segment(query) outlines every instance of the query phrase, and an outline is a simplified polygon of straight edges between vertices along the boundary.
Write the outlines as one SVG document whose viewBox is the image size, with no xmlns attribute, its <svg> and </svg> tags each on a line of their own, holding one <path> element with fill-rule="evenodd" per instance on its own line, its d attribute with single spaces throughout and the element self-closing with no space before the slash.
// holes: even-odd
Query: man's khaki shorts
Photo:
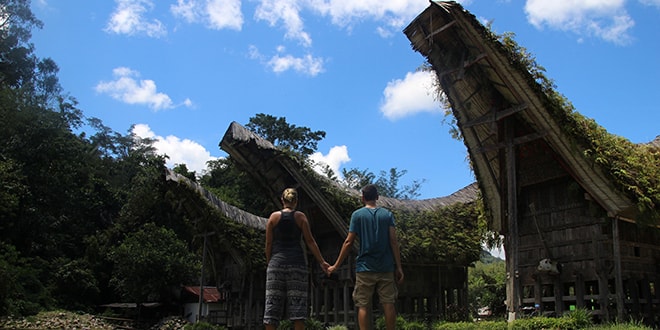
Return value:
<svg viewBox="0 0 660 330">
<path fill-rule="evenodd" d="M 397 298 L 398 292 L 395 281 L 393 272 L 382 273 L 370 272 L 358 272 L 356 275 L 356 282 L 353 294 L 353 300 L 356 307 L 365 307 L 369 305 L 372 299 L 374 292 L 378 293 L 380 304 L 395 303 Z"/>
</svg>

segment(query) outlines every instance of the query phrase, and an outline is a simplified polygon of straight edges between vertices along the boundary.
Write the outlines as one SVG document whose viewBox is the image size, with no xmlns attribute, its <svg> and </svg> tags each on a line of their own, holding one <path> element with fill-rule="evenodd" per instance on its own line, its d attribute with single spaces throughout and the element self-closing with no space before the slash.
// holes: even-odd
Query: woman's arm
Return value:
<svg viewBox="0 0 660 330">
<path fill-rule="evenodd" d="M 327 272 L 327 268 L 330 266 L 325 260 L 321 254 L 320 250 L 312 234 L 310 229 L 308 220 L 306 216 L 303 212 L 295 212 L 295 218 L 296 222 L 301 230 L 306 244 L 312 253 L 315 258 L 321 265 L 324 272 Z"/>
<path fill-rule="evenodd" d="M 279 219 L 279 212 L 273 212 L 269 218 L 266 227 L 266 238 L 265 247 L 266 265 L 268 265 L 270 260 L 272 251 L 273 235 L 273 229 L 275 225 Z"/>
</svg>

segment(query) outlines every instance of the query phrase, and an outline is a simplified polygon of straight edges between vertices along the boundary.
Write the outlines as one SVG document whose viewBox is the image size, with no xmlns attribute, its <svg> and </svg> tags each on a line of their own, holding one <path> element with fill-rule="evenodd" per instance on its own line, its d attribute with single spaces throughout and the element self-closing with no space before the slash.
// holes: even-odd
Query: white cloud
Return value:
<svg viewBox="0 0 660 330">
<path fill-rule="evenodd" d="M 322 165 L 325 164 L 329 166 L 335 174 L 335 175 L 340 176 L 340 170 L 341 165 L 350 161 L 351 160 L 348 154 L 347 146 L 343 145 L 341 146 L 335 146 L 331 148 L 327 155 L 324 155 L 320 152 L 313 153 L 309 158 L 315 162 L 314 168 L 318 173 L 323 174 L 322 169 Z"/>
<path fill-rule="evenodd" d="M 262 0 L 255 13 L 255 19 L 268 21 L 271 26 L 274 26 L 281 21 L 286 31 L 285 37 L 289 39 L 296 40 L 304 46 L 308 47 L 312 45 L 312 40 L 309 34 L 304 31 L 303 21 L 300 15 L 300 0 Z"/>
<path fill-rule="evenodd" d="M 645 5 L 656 6 L 660 8 L 660 0 L 640 0 L 641 3 Z"/>
<path fill-rule="evenodd" d="M 529 22 L 539 29 L 545 26 L 555 29 L 566 31 L 571 31 L 579 35 L 595 36 L 616 44 L 628 44 L 631 40 L 628 32 L 634 25 L 634 21 L 627 13 L 625 7 L 625 0 L 574 0 L 566 1 L 544 0 L 527 0 L 525 10 Z"/>
<path fill-rule="evenodd" d="M 276 73 L 281 73 L 289 70 L 293 70 L 300 73 L 314 77 L 323 72 L 324 72 L 324 61 L 322 58 L 314 57 L 310 54 L 305 55 L 302 57 L 296 57 L 289 54 L 285 54 L 286 49 L 282 46 L 277 47 L 277 53 L 269 59 L 259 51 L 257 47 L 250 44 L 248 52 L 248 58 L 259 61 Z"/>
<path fill-rule="evenodd" d="M 303 12 L 329 17 L 332 23 L 343 28 L 351 29 L 353 25 L 366 20 L 370 20 L 383 24 L 375 28 L 375 32 L 382 37 L 388 37 L 400 33 L 401 28 L 408 23 L 429 5 L 429 1 L 411 0 L 391 0 L 385 1 L 377 0 L 259 0 L 259 4 L 255 13 L 255 18 L 259 20 L 266 20 L 272 27 L 280 23 L 286 31 L 285 37 L 299 42 L 304 46 L 311 47 L 312 39 L 309 33 L 305 31 Z M 458 1 L 464 3 L 470 1 Z"/>
<path fill-rule="evenodd" d="M 268 64 L 274 72 L 278 73 L 291 70 L 312 76 L 315 76 L 324 71 L 323 64 L 323 59 L 314 57 L 312 55 L 308 54 L 298 58 L 288 54 L 282 56 L 278 54 L 274 56 L 269 60 Z"/>
<path fill-rule="evenodd" d="M 405 79 L 397 79 L 389 82 L 384 91 L 384 100 L 380 110 L 387 119 L 395 120 L 421 112 L 441 113 L 443 111 L 438 101 L 435 100 L 436 91 L 434 85 L 434 77 L 432 72 L 426 71 L 419 71 L 411 73 L 407 73 Z"/>
<path fill-rule="evenodd" d="M 241 9 L 241 0 L 177 0 L 177 3 L 170 6 L 170 10 L 175 17 L 179 17 L 189 23 L 197 23 L 204 24 L 213 29 L 222 29 L 227 28 L 237 30 L 241 30 L 244 21 Z"/>
<path fill-rule="evenodd" d="M 178 164 L 185 164 L 189 171 L 194 171 L 198 174 L 202 174 L 206 167 L 206 162 L 210 160 L 214 160 L 218 157 L 212 157 L 209 151 L 197 142 L 187 139 L 181 139 L 172 135 L 165 137 L 156 135 L 147 124 L 139 124 L 134 126 L 133 133 L 139 137 L 144 138 L 149 138 L 155 140 L 154 146 L 159 154 L 169 156 L 166 165 L 171 168 Z"/>
<path fill-rule="evenodd" d="M 363 0 L 359 1 L 343 0 L 309 0 L 309 2 L 314 9 L 322 14 L 330 16 L 333 23 L 342 26 L 347 26 L 365 19 L 371 19 L 385 22 L 388 26 L 399 27 L 408 22 L 422 11 L 429 6 L 429 1 L 409 0 L 391 0 L 387 1 L 375 0 Z"/>
<path fill-rule="evenodd" d="M 115 0 L 117 4 L 115 11 L 113 12 L 107 25 L 104 31 L 118 34 L 135 35 L 146 35 L 150 37 L 160 37 L 167 34 L 166 30 L 162 23 L 155 19 L 150 22 L 145 19 L 144 14 L 153 8 L 155 4 L 150 0 Z"/>
<path fill-rule="evenodd" d="M 156 83 L 152 80 L 139 80 L 135 79 L 140 76 L 138 72 L 126 67 L 119 67 L 113 70 L 113 75 L 117 78 L 113 81 L 106 82 L 102 81 L 98 83 L 95 89 L 98 93 L 106 94 L 117 100 L 130 104 L 144 104 L 155 110 L 168 109 L 174 107 L 172 100 L 167 94 L 157 92 Z M 187 106 L 191 106 L 193 102 L 186 98 L 183 104 Z"/>
</svg>

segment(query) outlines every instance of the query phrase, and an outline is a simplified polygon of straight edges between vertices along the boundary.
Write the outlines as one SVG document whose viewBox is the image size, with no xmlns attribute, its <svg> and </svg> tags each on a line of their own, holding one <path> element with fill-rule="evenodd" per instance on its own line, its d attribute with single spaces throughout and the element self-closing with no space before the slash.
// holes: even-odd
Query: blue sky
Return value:
<svg viewBox="0 0 660 330">
<path fill-rule="evenodd" d="M 394 167 L 407 172 L 401 184 L 424 179 L 420 199 L 446 196 L 475 181 L 467 162 L 464 143 L 451 138 L 440 104 L 434 100 L 430 75 L 415 72 L 425 59 L 413 50 L 401 30 L 430 4 L 421 0 L 140 0 L 72 1 L 32 0 L 33 11 L 45 26 L 32 34 L 38 56 L 53 58 L 60 68 L 60 82 L 67 93 L 76 98 L 86 117 L 97 117 L 114 130 L 125 134 L 133 124 L 137 135 L 156 138 L 158 151 L 169 156 L 169 165 L 184 163 L 200 174 L 207 160 L 227 156 L 217 145 L 232 121 L 244 124 L 258 112 L 286 118 L 289 123 L 327 132 L 314 158 L 325 162 L 338 172 L 343 168 L 367 169 L 375 173 Z M 660 0 L 599 0 L 583 1 L 529 0 L 462 1 L 463 6 L 484 22 L 491 22 L 496 33 L 514 32 L 518 43 L 529 50 L 579 112 L 595 120 L 612 133 L 626 137 L 636 143 L 652 141 L 660 132 L 660 114 L 657 97 L 660 92 Z"/>
</svg>

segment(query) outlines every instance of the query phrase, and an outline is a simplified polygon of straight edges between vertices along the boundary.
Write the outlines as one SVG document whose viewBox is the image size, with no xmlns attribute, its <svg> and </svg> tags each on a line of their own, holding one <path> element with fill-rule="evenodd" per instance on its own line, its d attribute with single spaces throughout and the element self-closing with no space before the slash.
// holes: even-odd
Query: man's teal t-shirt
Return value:
<svg viewBox="0 0 660 330">
<path fill-rule="evenodd" d="M 349 228 L 349 231 L 355 233 L 359 239 L 359 253 L 356 259 L 356 272 L 394 272 L 395 266 L 392 250 L 390 245 L 389 228 L 390 226 L 394 227 L 394 216 L 389 210 L 381 207 L 373 208 L 363 207 L 353 212 Z"/>
</svg>

